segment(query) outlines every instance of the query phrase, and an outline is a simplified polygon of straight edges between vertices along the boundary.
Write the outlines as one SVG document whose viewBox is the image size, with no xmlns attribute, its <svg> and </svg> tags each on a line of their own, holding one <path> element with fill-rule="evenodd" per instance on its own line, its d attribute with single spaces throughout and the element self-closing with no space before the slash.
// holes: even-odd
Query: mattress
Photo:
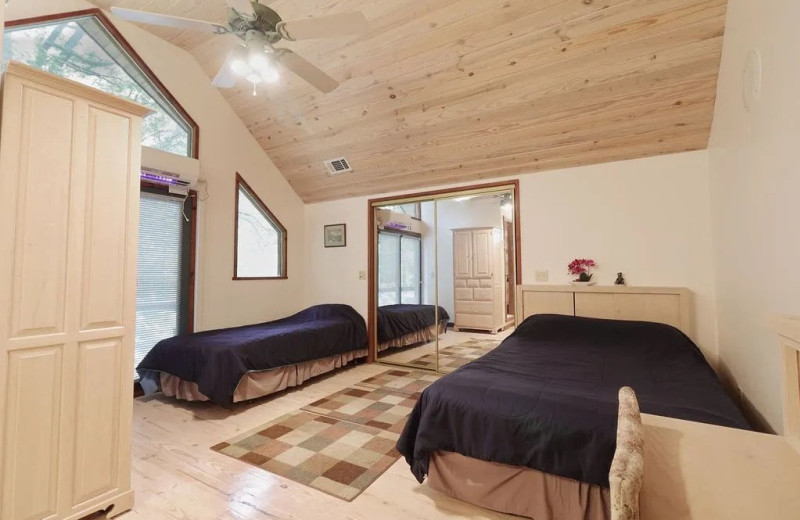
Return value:
<svg viewBox="0 0 800 520">
<path fill-rule="evenodd" d="M 662 324 L 550 315 L 536 315 L 527 319 L 500 346 L 481 358 L 438 380 L 424 391 L 416 405 L 397 444 L 420 483 L 428 473 L 429 456 L 436 451 L 452 452 L 481 460 L 531 468 L 554 475 L 607 488 L 609 470 L 616 443 L 617 393 L 621 386 L 630 386 L 636 391 L 642 412 L 749 430 L 747 421 L 725 392 L 713 371 L 695 344 L 678 329 Z"/>
</svg>

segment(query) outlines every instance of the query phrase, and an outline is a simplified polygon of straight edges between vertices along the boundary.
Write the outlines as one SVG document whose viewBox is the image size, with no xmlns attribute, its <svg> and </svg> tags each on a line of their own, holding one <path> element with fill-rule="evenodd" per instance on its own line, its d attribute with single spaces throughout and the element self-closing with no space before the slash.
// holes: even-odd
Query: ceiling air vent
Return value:
<svg viewBox="0 0 800 520">
<path fill-rule="evenodd" d="M 330 176 L 342 174 L 347 173 L 352 171 L 351 167 L 347 160 L 343 157 L 327 160 L 325 160 L 324 163 L 327 169 L 327 174 Z"/>
</svg>

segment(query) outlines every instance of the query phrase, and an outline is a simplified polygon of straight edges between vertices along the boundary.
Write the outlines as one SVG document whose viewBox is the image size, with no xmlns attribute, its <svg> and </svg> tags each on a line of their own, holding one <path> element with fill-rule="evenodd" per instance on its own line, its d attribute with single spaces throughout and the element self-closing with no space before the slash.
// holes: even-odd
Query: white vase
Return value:
<svg viewBox="0 0 800 520">
<path fill-rule="evenodd" d="M 597 282 L 589 280 L 591 281 L 573 281 L 569 282 L 573 285 L 578 286 L 588 286 L 595 285 L 595 283 Z"/>
</svg>

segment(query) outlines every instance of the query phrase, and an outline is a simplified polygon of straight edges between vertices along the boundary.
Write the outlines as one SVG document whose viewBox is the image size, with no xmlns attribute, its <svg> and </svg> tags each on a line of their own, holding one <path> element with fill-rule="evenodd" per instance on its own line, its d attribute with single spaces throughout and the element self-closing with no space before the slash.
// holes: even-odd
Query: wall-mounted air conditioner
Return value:
<svg viewBox="0 0 800 520">
<path fill-rule="evenodd" d="M 200 164 L 197 159 L 181 156 L 145 146 L 142 146 L 141 175 L 142 180 L 168 186 L 171 192 L 187 193 L 189 188 L 197 183 L 200 173 Z"/>
</svg>

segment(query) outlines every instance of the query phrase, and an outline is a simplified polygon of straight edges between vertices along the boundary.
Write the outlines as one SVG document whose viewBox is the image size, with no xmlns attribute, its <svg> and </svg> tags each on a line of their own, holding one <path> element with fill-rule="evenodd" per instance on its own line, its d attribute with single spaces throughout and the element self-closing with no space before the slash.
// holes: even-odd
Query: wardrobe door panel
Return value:
<svg viewBox="0 0 800 520">
<path fill-rule="evenodd" d="M 472 266 L 474 278 L 491 278 L 493 273 L 494 246 L 493 248 L 494 240 L 492 230 L 484 229 L 472 231 L 473 241 L 473 259 Z"/>
<path fill-rule="evenodd" d="M 469 231 L 455 231 L 453 234 L 453 249 L 454 279 L 464 279 L 472 277 L 472 233 Z"/>
<path fill-rule="evenodd" d="M 77 422 L 74 452 L 75 452 L 72 505 L 74 506 L 117 487 L 118 464 L 119 421 L 120 417 L 121 337 L 81 343 L 78 348 L 78 381 L 76 415 L 81 420 Z"/>
<path fill-rule="evenodd" d="M 55 514 L 58 506 L 59 443 L 61 433 L 61 402 L 64 350 L 63 344 L 48 347 L 11 350 L 7 352 L 6 394 L 4 398 L 4 412 L 5 432 L 3 441 L 2 494 L 0 517 L 4 520 L 43 519 Z"/>
<path fill-rule="evenodd" d="M 6 179 L 3 187 L 14 189 L 17 196 L 13 207 L 4 208 L 2 217 L 12 219 L 14 239 L 11 295 L 11 329 L 9 337 L 32 336 L 65 332 L 65 311 L 70 193 L 72 177 L 73 101 L 31 88 L 23 88 L 22 97 L 21 130 L 18 137 L 10 137 L 8 145 L 17 149 L 16 180 Z M 49 136 L 44 144 L 39 137 L 44 135 Z"/>
<path fill-rule="evenodd" d="M 110 327 L 122 325 L 124 310 L 127 231 L 128 195 L 130 172 L 130 156 L 129 143 L 131 122 L 130 118 L 91 107 L 89 111 L 89 140 L 87 177 L 86 224 L 83 264 L 83 291 L 81 321 L 81 330 Z"/>
</svg>

